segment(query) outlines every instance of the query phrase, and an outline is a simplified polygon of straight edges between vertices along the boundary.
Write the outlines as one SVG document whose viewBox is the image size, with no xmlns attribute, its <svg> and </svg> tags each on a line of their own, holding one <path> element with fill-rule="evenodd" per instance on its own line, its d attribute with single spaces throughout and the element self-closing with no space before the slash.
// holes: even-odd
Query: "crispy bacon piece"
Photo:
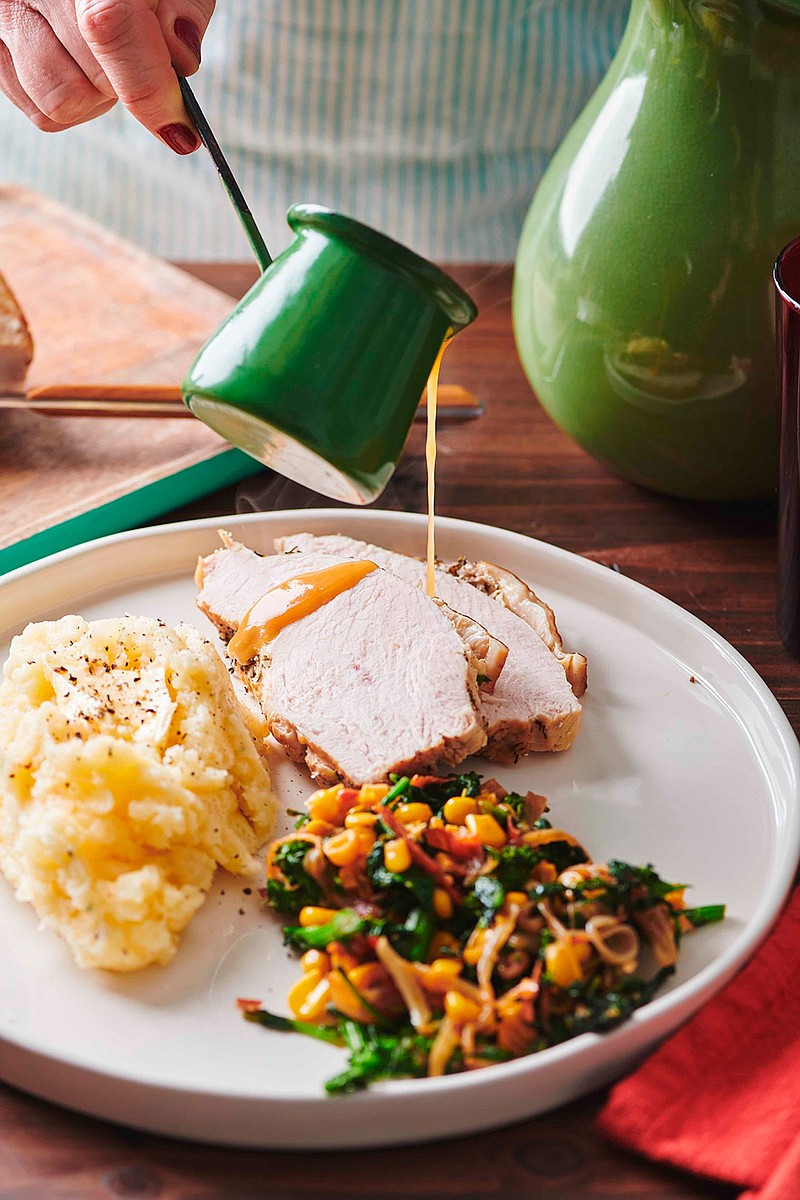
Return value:
<svg viewBox="0 0 800 1200">
<path fill-rule="evenodd" d="M 428 845 L 451 855 L 454 859 L 467 860 L 482 853 L 483 847 L 479 837 L 460 837 L 445 828 L 428 828 L 425 832 L 425 840 Z"/>
<path fill-rule="evenodd" d="M 261 1001 L 255 999 L 237 998 L 236 1004 L 240 1011 L 244 1012 L 261 1010 Z"/>
</svg>

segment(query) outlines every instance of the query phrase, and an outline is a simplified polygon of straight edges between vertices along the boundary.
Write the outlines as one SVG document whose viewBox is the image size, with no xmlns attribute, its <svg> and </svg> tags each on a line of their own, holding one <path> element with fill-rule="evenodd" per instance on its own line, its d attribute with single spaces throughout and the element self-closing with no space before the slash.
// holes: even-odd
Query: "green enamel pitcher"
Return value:
<svg viewBox="0 0 800 1200">
<path fill-rule="evenodd" d="M 627 29 L 610 71 L 554 158 L 534 198 L 521 237 L 514 280 L 513 317 L 519 353 L 535 393 L 552 418 L 583 447 L 620 476 L 678 496 L 719 500 L 758 497 L 772 492 L 776 482 L 776 427 L 771 266 L 779 249 L 800 231 L 800 4 L 795 0 L 633 0 Z"/>
<path fill-rule="evenodd" d="M 234 445 L 288 477 L 333 498 L 357 504 L 369 503 L 380 494 L 398 461 L 429 374 L 445 340 L 473 320 L 478 313 L 470 298 L 449 276 L 402 245 L 351 218 L 319 206 L 304 204 L 291 207 L 287 219 L 296 236 L 287 249 L 270 265 L 197 357 L 182 387 L 184 399 L 192 412 Z"/>
</svg>

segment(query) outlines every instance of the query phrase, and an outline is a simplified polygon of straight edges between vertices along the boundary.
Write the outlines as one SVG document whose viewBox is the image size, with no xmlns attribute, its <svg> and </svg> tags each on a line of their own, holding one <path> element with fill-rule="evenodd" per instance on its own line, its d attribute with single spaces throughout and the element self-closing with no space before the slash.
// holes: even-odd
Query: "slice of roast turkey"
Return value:
<svg viewBox="0 0 800 1200">
<path fill-rule="evenodd" d="M 509 648 L 501 676 L 491 694 L 481 696 L 481 706 L 487 729 L 487 744 L 482 753 L 495 761 L 510 762 L 532 751 L 560 751 L 569 747 L 579 731 L 582 709 L 567 676 L 563 659 L 567 658 L 549 609 L 533 621 L 533 607 L 538 601 L 533 592 L 525 588 L 525 616 L 506 601 L 512 589 L 506 584 L 502 596 L 496 595 L 499 585 L 490 592 L 461 576 L 466 567 L 464 563 L 436 568 L 436 595 L 450 607 L 478 622 Z M 275 547 L 286 554 L 328 552 L 345 558 L 368 558 L 418 588 L 425 582 L 425 564 L 416 559 L 340 535 L 318 536 L 301 532 L 278 540 Z M 580 690 L 582 670 L 585 685 L 585 659 L 582 669 L 571 665 L 570 672 Z M 476 568 L 476 579 L 486 577 L 485 563 Z"/>
<path fill-rule="evenodd" d="M 496 683 L 506 648 L 479 626 L 429 599 L 418 587 L 378 568 L 327 603 L 284 629 L 239 672 L 262 708 L 272 732 L 294 760 L 305 761 L 312 773 L 323 782 L 344 781 L 353 786 L 385 780 L 390 773 L 421 772 L 457 765 L 486 744 L 479 677 L 485 689 Z M 316 552 L 301 556 L 262 556 L 228 539 L 223 548 L 200 560 L 196 577 L 199 589 L 198 604 L 227 642 L 255 603 L 272 588 L 294 577 L 324 569 L 349 557 Z"/>
<path fill-rule="evenodd" d="M 575 695 L 580 696 L 585 693 L 587 685 L 587 660 L 583 654 L 565 651 L 552 608 L 539 598 L 533 590 L 520 578 L 504 568 L 484 561 L 472 561 L 462 558 L 451 564 L 442 564 L 444 570 L 476 587 L 520 617 L 531 627 L 561 664 Z"/>
</svg>

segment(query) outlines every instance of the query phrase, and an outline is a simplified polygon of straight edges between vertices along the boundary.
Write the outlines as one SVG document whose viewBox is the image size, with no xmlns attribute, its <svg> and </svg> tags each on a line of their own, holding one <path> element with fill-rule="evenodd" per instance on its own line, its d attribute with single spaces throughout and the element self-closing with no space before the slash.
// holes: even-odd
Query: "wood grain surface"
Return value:
<svg viewBox="0 0 800 1200">
<path fill-rule="evenodd" d="M 1 187 L 0 192 L 0 267 L 26 315 L 36 347 L 27 383 L 31 389 L 56 384 L 142 383 L 179 384 L 197 351 L 230 310 L 230 299 L 205 284 L 147 255 L 77 214 L 21 188 Z M 90 427 L 85 419 L 55 419 L 32 413 L 7 411 L 0 414 L 0 549 L 225 451 L 227 443 L 197 421 L 154 422 L 145 428 L 129 419 L 110 419 Z"/>
<path fill-rule="evenodd" d="M 441 431 L 437 492 L 441 514 L 489 522 L 548 540 L 621 571 L 686 607 L 730 640 L 768 681 L 797 729 L 800 718 L 800 668 L 779 646 L 774 628 L 774 515 L 772 505 L 710 505 L 670 500 L 613 478 L 558 432 L 536 404 L 515 357 L 509 314 L 510 271 L 501 269 L 463 268 L 453 272 L 471 290 L 482 310 L 477 324 L 458 338 L 444 360 L 443 379 L 473 389 L 487 406 L 485 419 Z M 319 1155 L 246 1152 L 189 1145 L 114 1127 L 65 1112 L 0 1086 L 0 1200 L 106 1200 L 123 1197 L 132 1200 L 346 1200 L 351 1197 L 488 1200 L 734 1200 L 735 1190 L 647 1163 L 606 1144 L 592 1128 L 602 1095 L 493 1133 L 408 1149 Z M 263 507 L 312 506 L 321 502 L 314 495 L 266 473 L 171 515 L 175 519 Z M 424 509 L 424 462 L 422 430 L 414 430 L 404 460 L 379 506 L 420 511 Z M 239 294 L 253 277 L 248 267 L 196 267 L 196 272 L 217 285 Z"/>
</svg>

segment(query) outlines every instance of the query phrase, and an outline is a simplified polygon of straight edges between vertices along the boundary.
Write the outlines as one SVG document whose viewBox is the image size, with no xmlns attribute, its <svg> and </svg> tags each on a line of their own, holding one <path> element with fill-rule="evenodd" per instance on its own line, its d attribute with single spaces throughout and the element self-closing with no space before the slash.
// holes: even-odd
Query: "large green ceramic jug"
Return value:
<svg viewBox="0 0 800 1200">
<path fill-rule="evenodd" d="M 712 499 L 750 498 L 769 493 L 777 480 L 771 266 L 780 247 L 800 231 L 800 0 L 633 0 L 628 26 L 610 71 L 554 158 L 536 194 L 524 226 L 516 264 L 513 311 L 518 350 L 532 386 L 550 416 L 582 446 L 618 474 L 677 496 Z"/>
</svg>

